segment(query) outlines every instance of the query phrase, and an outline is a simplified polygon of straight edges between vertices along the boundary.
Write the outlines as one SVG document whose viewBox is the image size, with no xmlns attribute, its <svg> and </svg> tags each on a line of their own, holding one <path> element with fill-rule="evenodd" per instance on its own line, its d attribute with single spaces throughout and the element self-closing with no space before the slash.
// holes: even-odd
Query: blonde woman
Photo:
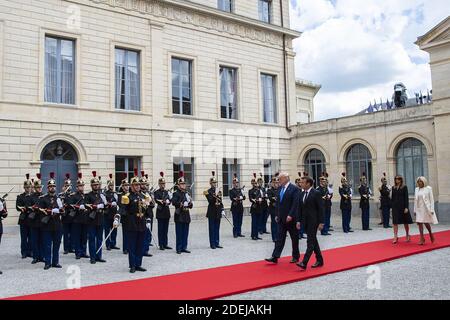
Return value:
<svg viewBox="0 0 450 320">
<path fill-rule="evenodd" d="M 434 200 L 432 188 L 428 185 L 426 177 L 419 177 L 416 181 L 415 197 L 414 202 L 414 211 L 416 219 L 416 223 L 418 224 L 420 233 L 420 240 L 419 245 L 424 245 L 425 242 L 423 226 L 425 225 L 429 233 L 431 242 L 434 243 L 435 239 L 432 232 L 431 224 L 438 224 L 438 220 L 434 208 Z"/>
</svg>

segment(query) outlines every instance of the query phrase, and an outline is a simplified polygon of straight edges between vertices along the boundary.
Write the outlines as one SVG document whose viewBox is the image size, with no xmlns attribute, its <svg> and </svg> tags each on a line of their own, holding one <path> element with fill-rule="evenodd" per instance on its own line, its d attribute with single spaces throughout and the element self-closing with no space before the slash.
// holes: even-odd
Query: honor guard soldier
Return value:
<svg viewBox="0 0 450 320">
<path fill-rule="evenodd" d="M 75 254 L 77 260 L 83 258 L 90 258 L 87 254 L 88 222 L 89 224 L 88 212 L 85 201 L 85 183 L 82 178 L 82 173 L 78 173 L 78 178 L 76 184 L 76 192 L 71 194 L 70 199 L 69 205 L 70 209 L 69 215 L 73 216 L 72 240 L 74 246 Z"/>
<path fill-rule="evenodd" d="M 229 194 L 231 202 L 231 208 L 233 223 L 233 234 L 234 238 L 245 237 L 242 233 L 242 229 L 243 217 L 244 210 L 243 203 L 246 199 L 245 195 L 243 193 L 243 188 L 240 188 L 239 184 L 239 180 L 236 173 L 235 174 L 232 182 L 234 187 L 230 190 Z"/>
<path fill-rule="evenodd" d="M 104 223 L 104 236 L 107 237 L 110 233 L 110 237 L 106 241 L 106 247 L 108 251 L 113 250 L 117 250 L 121 249 L 116 246 L 117 242 L 117 228 L 114 228 L 113 224 L 115 215 L 118 213 L 118 205 L 119 201 L 117 193 L 114 190 L 115 185 L 112 174 L 109 174 L 109 178 L 107 181 L 107 189 L 104 193 L 107 201 L 107 205 L 105 210 Z"/>
<path fill-rule="evenodd" d="M 339 189 L 339 193 L 341 198 L 340 203 L 340 208 L 342 212 L 342 224 L 344 233 L 354 232 L 352 231 L 350 225 L 351 220 L 352 202 L 352 191 L 349 185 L 346 177 L 346 173 L 344 171 L 341 178 L 341 186 Z"/>
<path fill-rule="evenodd" d="M 386 177 L 386 173 L 383 173 L 383 177 L 381 179 L 381 184 L 383 184 L 379 187 L 380 197 L 380 206 L 382 213 L 382 217 L 383 227 L 386 228 L 390 228 L 390 220 L 391 198 L 391 189 L 388 185 L 387 179 Z"/>
<path fill-rule="evenodd" d="M 91 180 L 91 192 L 87 193 L 85 199 L 85 206 L 88 210 L 88 243 L 90 259 L 91 264 L 95 264 L 97 262 L 107 262 L 102 257 L 102 250 L 101 248 L 103 241 L 104 210 L 107 203 L 105 195 L 101 191 L 100 183 L 100 178 L 97 178 L 96 171 L 92 172 L 93 177 Z"/>
<path fill-rule="evenodd" d="M 149 217 L 148 214 L 146 201 L 140 189 L 141 184 L 136 169 L 135 174 L 131 181 L 131 191 L 121 196 L 121 215 L 125 218 L 123 226 L 124 229 L 127 234 L 128 250 L 130 273 L 134 273 L 137 271 L 146 272 L 146 269 L 142 268 L 143 252 L 143 245 Z"/>
<path fill-rule="evenodd" d="M 122 211 L 122 207 L 119 206 L 119 213 L 121 214 L 122 232 L 122 246 L 123 254 L 129 255 L 128 254 L 128 237 L 125 229 L 123 226 L 125 225 L 126 221 L 126 216 L 122 214 L 121 209 Z M 121 202 L 121 197 L 129 193 L 130 186 L 129 183 L 127 173 L 123 173 L 123 177 L 121 181 L 121 185 L 119 189 L 118 195 L 119 205 Z"/>
<path fill-rule="evenodd" d="M 209 181 L 211 187 L 203 193 L 207 199 L 208 205 L 206 217 L 208 218 L 209 234 L 210 249 L 223 248 L 220 244 L 220 224 L 224 208 L 223 203 L 222 192 L 217 190 L 217 180 L 215 176 L 215 171 L 212 171 L 212 176 Z"/>
<path fill-rule="evenodd" d="M 271 187 L 268 189 L 267 193 L 268 201 L 269 199 L 268 211 L 271 218 L 271 230 L 272 240 L 274 243 L 277 239 L 278 235 L 278 224 L 276 221 L 277 207 L 276 207 L 278 191 L 278 172 L 272 179 L 271 183 Z"/>
<path fill-rule="evenodd" d="M 319 179 L 319 186 L 316 188 L 320 193 L 323 200 L 324 208 L 324 226 L 322 230 L 321 231 L 321 235 L 326 236 L 331 235 L 329 232 L 330 227 L 331 215 L 332 200 L 331 200 L 333 195 L 330 191 L 328 183 L 328 173 L 322 171 L 322 175 Z"/>
<path fill-rule="evenodd" d="M 72 234 L 73 217 L 69 215 L 70 210 L 64 210 L 64 213 L 62 214 L 63 234 L 63 246 L 64 254 L 72 253 L 74 252 L 71 233 Z M 72 191 L 72 183 L 70 179 L 70 174 L 66 172 L 66 178 L 61 192 L 58 196 L 64 203 L 66 209 L 68 208 L 67 206 L 70 201 L 70 195 Z"/>
<path fill-rule="evenodd" d="M 184 171 L 179 171 L 179 177 L 177 181 L 177 190 L 173 193 L 172 203 L 175 208 L 175 212 L 174 216 L 176 233 L 176 250 L 177 254 L 186 253 L 191 253 L 187 250 L 189 231 L 189 227 L 191 220 L 190 211 L 193 207 L 192 199 L 190 195 L 186 189 L 186 182 L 184 176 Z"/>
<path fill-rule="evenodd" d="M 252 240 L 262 240 L 258 234 L 258 229 L 261 213 L 262 215 L 262 208 L 263 196 L 262 192 L 258 186 L 256 178 L 256 173 L 254 173 L 251 181 L 252 189 L 250 189 L 248 194 L 251 205 L 250 209 L 251 217 L 251 236 Z"/>
<path fill-rule="evenodd" d="M 54 179 L 54 172 L 50 172 L 50 178 L 47 184 L 48 193 L 40 198 L 39 203 L 39 210 L 42 212 L 43 216 L 41 220 L 42 226 L 44 245 L 44 259 L 45 265 L 44 270 L 50 269 L 50 267 L 57 268 L 62 268 L 59 262 L 59 251 L 61 243 L 62 233 L 61 213 L 63 212 L 64 208 L 62 201 L 57 197 L 56 190 L 56 182 Z"/>
<path fill-rule="evenodd" d="M 24 192 L 18 195 L 16 201 L 16 208 L 19 213 L 19 218 L 18 223 L 20 227 L 21 247 L 21 254 L 23 260 L 28 257 L 32 257 L 31 240 L 30 229 L 28 217 L 31 209 L 31 198 L 32 182 L 30 179 L 30 175 L 26 173 L 26 179 L 23 184 Z"/>
<path fill-rule="evenodd" d="M 261 205 L 262 211 L 260 216 L 259 226 L 258 228 L 259 234 L 268 234 L 267 230 L 268 212 L 268 205 L 267 200 L 268 200 L 266 187 L 265 186 L 264 179 L 262 174 L 261 172 L 259 178 L 258 176 L 257 182 L 258 186 L 261 191 L 262 195 L 263 195 Z"/>
<path fill-rule="evenodd" d="M 39 173 L 36 175 L 37 179 L 33 181 L 34 191 L 31 196 L 31 203 L 32 209 L 28 217 L 30 228 L 31 243 L 32 249 L 32 253 L 33 259 L 31 263 L 35 264 L 39 262 L 44 262 L 43 233 L 41 227 L 41 219 L 44 217 L 38 206 L 40 199 L 43 195 L 42 191 L 42 187 L 41 174 Z"/>
<path fill-rule="evenodd" d="M 146 229 L 143 247 L 143 257 L 152 257 L 152 254 L 149 253 L 152 239 L 153 216 L 153 209 L 155 206 L 154 200 L 150 194 L 149 185 L 148 178 L 147 180 L 148 175 L 146 176 L 144 171 L 141 171 L 141 176 L 140 180 L 141 188 L 141 192 L 143 195 L 146 202 L 147 208 L 146 206 L 148 220 L 147 223 L 149 227 Z"/>
<path fill-rule="evenodd" d="M 2 220 L 6 218 L 8 214 L 6 204 L 6 202 L 4 198 L 0 198 L 0 244 L 2 239 L 3 229 Z M 2 274 L 1 270 L 0 272 L 0 276 Z"/>
<path fill-rule="evenodd" d="M 367 183 L 367 178 L 365 173 L 363 173 L 360 179 L 360 185 L 358 189 L 360 196 L 360 208 L 362 212 L 361 219 L 362 217 L 362 228 L 365 232 L 373 229 L 370 229 L 370 201 L 371 191 Z"/>
<path fill-rule="evenodd" d="M 158 184 L 159 188 L 154 193 L 154 198 L 157 206 L 156 211 L 156 217 L 158 224 L 158 234 L 159 250 L 168 250 L 173 249 L 168 246 L 168 233 L 170 217 L 171 217 L 170 211 L 170 207 L 172 195 L 169 191 L 165 189 L 166 182 L 164 176 L 164 172 L 160 172 L 160 177 L 158 180 Z"/>
</svg>

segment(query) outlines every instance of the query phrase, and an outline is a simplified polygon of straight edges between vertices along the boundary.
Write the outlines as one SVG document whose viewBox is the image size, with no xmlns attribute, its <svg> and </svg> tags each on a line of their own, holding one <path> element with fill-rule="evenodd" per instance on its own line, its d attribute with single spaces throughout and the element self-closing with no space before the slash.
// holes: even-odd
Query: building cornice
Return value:
<svg viewBox="0 0 450 320">
<path fill-rule="evenodd" d="M 423 50 L 442 45 L 450 43 L 450 16 L 449 16 L 428 32 L 424 35 L 419 37 L 415 43 L 417 45 Z"/>
<path fill-rule="evenodd" d="M 301 36 L 301 32 L 266 23 L 237 14 L 224 12 L 214 8 L 184 0 L 79 0 L 67 0 L 65 1 L 88 5 L 102 5 L 136 14 L 148 15 L 158 19 L 165 19 L 185 24 L 229 34 L 237 37 L 246 38 L 256 41 L 279 46 L 283 45 L 283 34 L 289 39 L 294 39 Z"/>
</svg>

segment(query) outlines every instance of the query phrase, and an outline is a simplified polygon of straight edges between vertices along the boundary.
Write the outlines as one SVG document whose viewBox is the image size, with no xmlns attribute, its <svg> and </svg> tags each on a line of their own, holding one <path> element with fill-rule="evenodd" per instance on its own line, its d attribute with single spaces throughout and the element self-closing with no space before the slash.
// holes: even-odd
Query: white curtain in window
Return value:
<svg viewBox="0 0 450 320">
<path fill-rule="evenodd" d="M 45 87 L 44 98 L 46 102 L 51 102 L 58 103 L 57 96 L 57 39 L 51 38 L 46 37 L 45 42 Z"/>
</svg>

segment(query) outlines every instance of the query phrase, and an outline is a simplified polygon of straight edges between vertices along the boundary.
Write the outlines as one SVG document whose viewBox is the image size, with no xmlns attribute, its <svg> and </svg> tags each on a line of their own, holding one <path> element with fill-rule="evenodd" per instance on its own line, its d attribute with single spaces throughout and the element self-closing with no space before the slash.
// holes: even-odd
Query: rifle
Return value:
<svg viewBox="0 0 450 320">
<path fill-rule="evenodd" d="M 15 187 L 14 185 L 9 191 L 0 198 L 1 201 L 4 202 L 11 192 Z"/>
</svg>

